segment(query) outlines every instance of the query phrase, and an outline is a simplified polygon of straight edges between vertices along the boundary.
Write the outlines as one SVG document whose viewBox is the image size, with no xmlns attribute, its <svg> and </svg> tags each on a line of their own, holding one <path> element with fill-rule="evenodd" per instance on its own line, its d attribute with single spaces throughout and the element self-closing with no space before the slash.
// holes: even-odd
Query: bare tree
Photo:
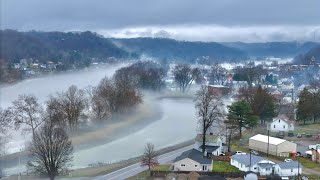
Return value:
<svg viewBox="0 0 320 180">
<path fill-rule="evenodd" d="M 62 174 L 67 171 L 67 169 L 70 165 L 73 158 L 72 154 L 73 150 L 72 142 L 70 141 L 66 132 L 63 128 L 54 124 L 52 120 L 50 120 L 35 133 L 33 140 L 30 146 L 30 151 L 32 154 L 32 156 L 28 163 L 28 169 L 32 172 L 36 174 L 46 175 L 49 176 L 50 180 L 54 180 L 56 176 Z M 50 114 L 48 119 L 51 119 Z"/>
<path fill-rule="evenodd" d="M 95 88 L 93 88 L 91 102 L 91 106 L 93 111 L 98 119 L 102 119 L 112 114 L 110 113 L 116 109 L 116 92 L 115 87 L 111 80 L 106 77 L 100 81 L 99 85 Z"/>
<path fill-rule="evenodd" d="M 177 65 L 176 65 L 173 71 L 175 83 L 177 84 L 180 90 L 180 91 L 185 92 L 187 89 L 192 83 L 201 73 L 199 69 L 197 68 L 192 69 L 189 64 L 179 64 Z"/>
<path fill-rule="evenodd" d="M 156 155 L 156 153 L 154 149 L 154 145 L 151 143 L 147 143 L 146 147 L 145 145 L 145 150 L 143 156 L 141 160 L 141 166 L 148 166 L 148 167 L 149 172 L 151 168 L 155 166 L 159 165 Z"/>
<path fill-rule="evenodd" d="M 10 127 L 11 129 L 11 114 L 9 110 L 8 109 L 4 110 L 1 107 L 0 109 L 0 155 L 5 152 L 4 149 L 5 144 L 7 143 L 8 137 L 9 136 L 7 132 Z M 0 174 L 1 176 L 1 171 Z"/>
<path fill-rule="evenodd" d="M 19 129 L 23 123 L 24 124 L 28 126 L 23 129 L 26 131 L 31 131 L 34 137 L 35 131 L 41 124 L 42 124 L 44 119 L 41 117 L 43 113 L 43 109 L 41 105 L 39 104 L 37 99 L 35 96 L 31 95 L 19 95 L 18 99 L 14 101 L 13 100 L 13 105 L 10 109 L 13 121 L 16 129 Z"/>
<path fill-rule="evenodd" d="M 206 134 L 207 134 L 209 129 L 213 127 L 214 124 L 219 125 L 219 123 L 223 122 L 224 115 L 223 106 L 223 104 L 220 95 L 219 95 L 215 93 L 210 93 L 207 86 L 202 86 L 200 90 L 196 92 L 195 104 L 196 102 L 195 106 L 197 110 L 197 117 L 199 118 L 198 122 L 200 126 L 202 134 L 202 150 L 203 154 L 205 152 Z"/>
<path fill-rule="evenodd" d="M 84 117 L 84 112 L 87 106 L 87 100 L 85 96 L 85 94 L 83 90 L 79 90 L 76 86 L 73 85 L 69 87 L 69 89 L 65 92 L 59 93 L 58 92 L 56 97 L 52 96 L 50 98 L 47 102 L 48 109 L 49 108 L 54 111 L 57 112 L 55 113 L 60 115 L 63 122 L 68 124 L 70 129 L 73 129 L 77 127 L 79 123 L 81 117 Z"/>
<path fill-rule="evenodd" d="M 217 83 L 223 85 L 223 81 L 226 77 L 226 70 L 223 68 L 218 64 L 217 64 L 213 66 L 212 65 L 211 70 L 209 76 L 209 78 L 210 84 L 214 84 Z"/>
</svg>

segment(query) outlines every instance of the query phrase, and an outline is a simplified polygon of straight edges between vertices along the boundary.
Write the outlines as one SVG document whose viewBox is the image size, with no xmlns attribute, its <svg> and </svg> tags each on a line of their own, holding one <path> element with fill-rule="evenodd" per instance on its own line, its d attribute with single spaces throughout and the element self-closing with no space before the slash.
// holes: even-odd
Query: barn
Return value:
<svg viewBox="0 0 320 180">
<path fill-rule="evenodd" d="M 296 144 L 283 139 L 281 139 L 269 136 L 269 155 L 270 154 L 277 156 L 285 156 L 290 152 L 296 152 L 297 146 Z M 267 153 L 268 149 L 268 136 L 259 134 L 257 134 L 249 139 L 249 147 L 250 149 L 265 153 Z"/>
</svg>

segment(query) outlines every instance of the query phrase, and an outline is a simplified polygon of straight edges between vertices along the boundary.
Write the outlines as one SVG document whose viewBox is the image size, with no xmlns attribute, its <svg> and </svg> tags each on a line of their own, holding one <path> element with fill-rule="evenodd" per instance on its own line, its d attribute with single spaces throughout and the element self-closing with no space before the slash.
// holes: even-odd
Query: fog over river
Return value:
<svg viewBox="0 0 320 180">
<path fill-rule="evenodd" d="M 166 147 L 194 138 L 196 134 L 196 125 L 197 121 L 195 113 L 194 103 L 192 99 L 174 98 L 155 99 L 149 98 L 149 102 L 157 104 L 158 110 L 162 114 L 153 120 L 143 124 L 140 128 L 133 131 L 125 129 L 121 136 L 111 137 L 111 141 L 86 148 L 78 149 L 76 148 L 74 153 L 73 168 L 77 168 L 86 167 L 90 164 L 100 162 L 115 162 L 143 154 L 144 145 L 148 142 L 152 142 L 158 149 Z M 23 93 L 28 94 L 34 94 L 39 98 L 40 102 L 44 102 L 50 94 L 67 89 L 72 84 L 76 85 L 80 88 L 84 88 L 90 85 L 97 85 L 102 78 L 106 76 L 112 76 L 116 69 L 124 65 L 117 65 L 109 67 L 86 70 L 78 72 L 72 72 L 64 74 L 54 75 L 38 78 L 23 81 L 14 85 L 2 87 L 0 88 L 1 107 L 4 108 L 10 105 L 12 101 L 16 99 L 18 95 Z M 13 133 L 11 142 L 7 145 L 10 152 L 16 152 L 25 147 L 25 140 L 29 136 L 25 137 L 18 133 Z M 24 160 L 19 167 L 17 161 L 16 165 L 6 168 L 5 171 L 8 174 L 14 174 L 25 170 Z M 150 107 L 150 110 L 155 110 L 155 108 Z"/>
</svg>

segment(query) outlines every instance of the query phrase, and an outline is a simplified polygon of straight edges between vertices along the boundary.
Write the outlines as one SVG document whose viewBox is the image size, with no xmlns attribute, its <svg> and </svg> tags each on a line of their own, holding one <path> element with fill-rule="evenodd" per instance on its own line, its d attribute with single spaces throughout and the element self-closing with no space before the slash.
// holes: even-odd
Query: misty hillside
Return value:
<svg viewBox="0 0 320 180">
<path fill-rule="evenodd" d="M 248 58 L 247 54 L 243 51 L 235 48 L 225 46 L 221 44 L 214 42 L 195 42 L 179 41 L 171 39 L 159 38 L 133 38 L 131 39 L 112 39 L 116 44 L 130 51 L 136 52 L 139 54 L 145 54 L 149 56 L 160 58 L 179 59 L 189 61 L 193 61 L 197 58 L 203 56 L 208 56 L 212 59 L 217 60 L 242 60 Z"/>
<path fill-rule="evenodd" d="M 294 57 L 299 54 L 304 53 L 315 47 L 320 45 L 319 43 L 311 42 L 299 43 L 301 42 L 277 42 L 255 43 L 251 43 L 235 42 L 232 42 L 228 43 L 221 43 L 224 45 L 229 47 L 236 48 L 245 52 L 249 55 L 247 56 L 261 58 L 272 56 L 277 57 Z"/>
<path fill-rule="evenodd" d="M 16 62 L 20 59 L 25 58 L 32 58 L 43 62 L 48 60 L 56 62 L 59 61 L 65 62 L 65 64 L 88 64 L 94 58 L 102 61 L 109 57 L 122 58 L 137 58 L 142 55 L 163 59 L 193 62 L 200 57 L 207 56 L 209 62 L 226 61 L 237 61 L 246 60 L 251 57 L 262 58 L 271 56 L 276 57 L 294 57 L 300 54 L 303 54 L 315 47 L 320 45 L 319 43 L 309 42 L 304 43 L 292 42 L 245 43 L 241 42 L 222 43 L 210 42 L 197 42 L 179 41 L 171 39 L 161 38 L 139 38 L 125 39 L 107 38 L 92 32 L 40 32 L 36 31 L 24 32 L 20 32 L 12 30 L 0 30 L 1 49 L 0 58 L 11 62 Z"/>
<path fill-rule="evenodd" d="M 302 64 L 307 64 L 320 63 L 320 45 L 316 47 L 303 54 L 301 54 L 295 57 L 294 61 L 297 63 Z"/>
<path fill-rule="evenodd" d="M 130 56 L 130 54 L 122 49 L 121 49 L 116 46 L 109 40 L 91 32 L 74 33 L 52 32 L 38 32 L 34 31 L 26 32 L 19 32 L 12 30 L 4 30 L 0 31 L 1 49 L 0 58 L 11 61 L 15 61 L 24 58 L 33 58 L 41 61 L 45 61 L 49 60 L 54 61 L 84 61 L 91 58 L 109 58 L 107 57 L 125 58 Z"/>
</svg>

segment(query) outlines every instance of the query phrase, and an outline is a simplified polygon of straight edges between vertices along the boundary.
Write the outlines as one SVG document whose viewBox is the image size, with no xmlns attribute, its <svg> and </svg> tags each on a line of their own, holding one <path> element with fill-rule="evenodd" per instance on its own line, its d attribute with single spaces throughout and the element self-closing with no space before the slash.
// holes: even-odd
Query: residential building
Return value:
<svg viewBox="0 0 320 180">
<path fill-rule="evenodd" d="M 236 155 L 231 156 L 230 164 L 236 167 L 241 171 L 247 172 L 250 171 L 257 173 L 258 173 L 261 175 L 269 175 L 273 173 L 273 171 L 275 163 L 265 158 L 259 156 L 247 154 L 234 154 Z"/>
<path fill-rule="evenodd" d="M 273 120 L 269 125 L 269 130 L 274 132 L 283 131 L 287 132 L 289 131 L 293 131 L 294 129 L 294 123 L 288 120 L 287 118 L 283 117 L 275 117 L 277 118 L 273 118 Z"/>
<path fill-rule="evenodd" d="M 207 134 L 205 138 L 206 138 L 205 147 L 206 153 L 209 157 L 210 156 L 212 155 L 217 156 L 223 152 L 223 146 L 222 139 L 219 135 L 215 135 L 211 133 L 209 134 Z M 194 148 L 201 152 L 202 152 L 202 146 L 203 136 L 202 134 L 198 134 L 196 137 L 195 146 Z"/>
<path fill-rule="evenodd" d="M 302 174 L 302 170 L 303 166 L 297 161 L 292 161 L 290 162 L 280 162 L 275 165 L 275 173 L 279 175 L 280 176 L 284 177 L 297 176 L 298 174 Z"/>
<path fill-rule="evenodd" d="M 290 152 L 296 152 L 297 146 L 297 144 L 290 142 L 286 140 L 273 137 L 269 136 L 258 134 L 249 139 L 249 147 L 250 149 L 265 153 L 268 153 L 272 155 L 279 156 L 286 155 Z"/>
<path fill-rule="evenodd" d="M 172 168 L 175 171 L 198 171 L 196 172 L 203 171 L 212 171 L 212 159 L 206 157 L 205 158 L 201 152 L 195 149 L 192 149 L 184 152 L 173 161 Z"/>
</svg>

